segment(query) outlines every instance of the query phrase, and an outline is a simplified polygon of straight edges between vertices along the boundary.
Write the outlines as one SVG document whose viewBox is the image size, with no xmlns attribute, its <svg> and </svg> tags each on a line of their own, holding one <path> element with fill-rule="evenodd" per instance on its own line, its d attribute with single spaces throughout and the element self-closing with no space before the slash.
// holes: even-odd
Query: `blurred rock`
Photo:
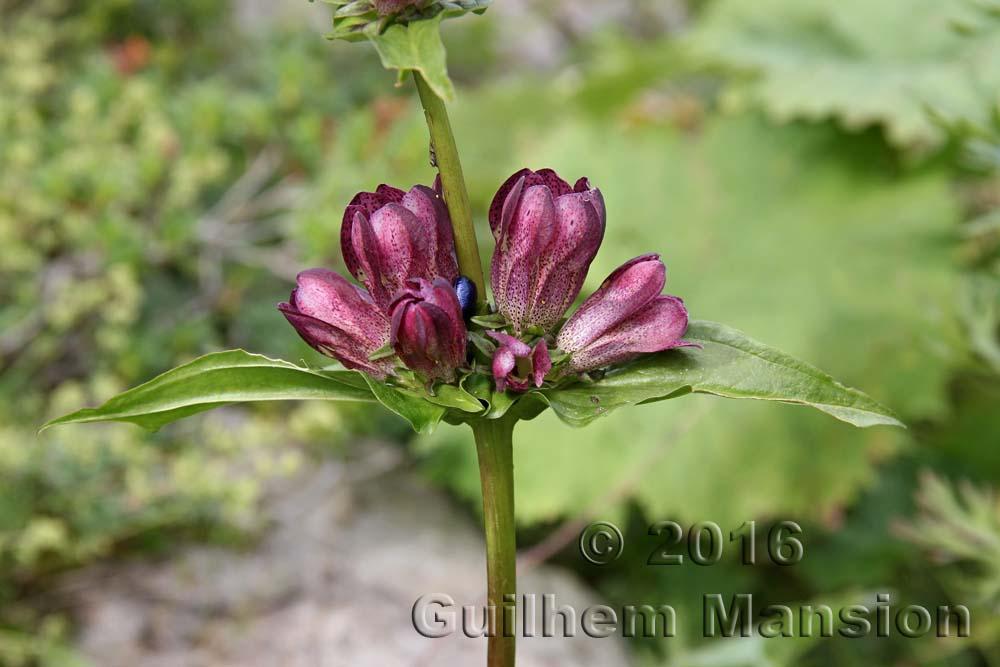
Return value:
<svg viewBox="0 0 1000 667">
<path fill-rule="evenodd" d="M 242 28 L 252 31 L 269 27 L 275 23 L 294 24 L 305 24 L 318 31 L 329 30 L 332 26 L 331 20 L 332 11 L 331 6 L 318 1 L 312 2 L 305 0 L 234 0 L 233 8 L 238 25 Z"/>
<path fill-rule="evenodd" d="M 324 464 L 274 492 L 268 511 L 274 526 L 252 550 L 244 552 L 193 546 L 164 563 L 135 562 L 89 570 L 72 578 L 69 589 L 80 620 L 79 648 L 100 667 L 307 667 L 467 666 L 485 662 L 485 640 L 454 636 L 443 639 L 422 638 L 411 625 L 411 610 L 416 598 L 428 593 L 447 593 L 461 604 L 484 604 L 485 564 L 480 528 L 446 498 L 410 473 L 397 471 L 397 450 L 373 443 L 364 462 Z M 518 664 L 522 667 L 595 665 L 614 667 L 628 663 L 618 638 L 591 639 L 577 629 L 577 637 L 520 639 Z M 521 592 L 554 593 L 559 604 L 571 604 L 579 611 L 599 602 L 577 579 L 560 569 L 543 566 L 528 572 L 519 583 Z"/>
<path fill-rule="evenodd" d="M 688 22 L 687 0 L 635 0 L 628 2 L 598 0 L 497 0 L 489 9 L 497 23 L 503 60 L 512 66 L 551 69 L 561 66 L 568 52 L 574 44 L 592 34 L 614 26 L 630 34 L 647 38 L 678 31 Z"/>
</svg>

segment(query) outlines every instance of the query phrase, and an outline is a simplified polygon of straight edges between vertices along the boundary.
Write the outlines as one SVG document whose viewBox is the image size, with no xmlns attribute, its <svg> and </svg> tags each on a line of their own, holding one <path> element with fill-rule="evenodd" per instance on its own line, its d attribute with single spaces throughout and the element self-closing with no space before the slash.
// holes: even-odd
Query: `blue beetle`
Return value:
<svg viewBox="0 0 1000 667">
<path fill-rule="evenodd" d="M 459 276 L 454 281 L 453 286 L 461 306 L 463 318 L 467 320 L 475 314 L 477 294 L 476 285 L 468 278 L 464 276 Z"/>
</svg>

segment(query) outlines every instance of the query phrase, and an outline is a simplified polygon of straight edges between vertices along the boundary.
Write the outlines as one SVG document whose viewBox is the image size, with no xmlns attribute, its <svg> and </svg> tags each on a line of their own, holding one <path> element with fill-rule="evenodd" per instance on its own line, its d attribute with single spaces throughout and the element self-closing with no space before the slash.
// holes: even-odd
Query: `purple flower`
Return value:
<svg viewBox="0 0 1000 667">
<path fill-rule="evenodd" d="M 404 288 L 407 280 L 417 278 L 431 280 L 442 278 L 451 283 L 459 276 L 450 219 L 447 210 L 439 194 L 427 187 L 418 185 L 407 192 L 381 184 L 374 193 L 363 192 L 356 195 L 346 209 L 341 227 L 341 246 L 346 265 L 353 276 L 366 285 L 375 302 L 387 312 L 397 292 Z"/>
<path fill-rule="evenodd" d="M 373 302 L 366 292 L 332 271 L 316 268 L 298 274 L 296 287 L 292 292 L 288 303 L 279 303 L 278 308 L 306 342 L 319 352 L 337 359 L 346 367 L 363 371 L 379 379 L 384 379 L 393 370 L 393 361 L 389 359 L 369 361 L 371 354 L 388 344 L 390 336 L 390 323 L 388 318 Z"/>
<path fill-rule="evenodd" d="M 502 392 L 509 388 L 516 392 L 526 391 L 532 383 L 540 388 L 546 375 L 551 369 L 552 365 L 545 340 L 540 338 L 533 348 L 511 335 L 491 330 L 488 335 L 499 343 L 493 358 L 492 369 L 497 391 Z M 522 373 L 523 377 L 515 374 L 515 370 Z"/>
<path fill-rule="evenodd" d="M 588 297 L 562 328 L 557 338 L 557 347 L 570 354 L 569 371 L 580 372 L 596 369 L 630 359 L 644 353 L 651 353 L 679 346 L 692 345 L 680 339 L 687 328 L 688 315 L 682 300 L 678 297 L 660 294 L 665 282 L 665 268 L 656 253 L 633 258 L 613 272 L 595 293 Z"/>
<path fill-rule="evenodd" d="M 496 244 L 491 267 L 492 290 L 498 311 L 506 317 L 517 334 L 534 325 L 548 331 L 557 323 L 578 295 L 590 265 L 602 241 L 605 227 L 605 207 L 600 191 L 591 188 L 586 178 L 582 178 L 572 187 L 549 168 L 535 172 L 525 169 L 512 175 L 498 191 L 490 207 L 489 218 Z"/>
<path fill-rule="evenodd" d="M 466 348 L 467 332 L 462 315 L 461 306 L 453 288 L 446 280 L 438 278 L 432 282 L 422 279 L 411 280 L 392 303 L 391 334 L 391 343 L 397 354 L 407 366 L 423 375 L 426 379 L 450 382 L 455 379 L 455 371 L 466 364 Z"/>
</svg>

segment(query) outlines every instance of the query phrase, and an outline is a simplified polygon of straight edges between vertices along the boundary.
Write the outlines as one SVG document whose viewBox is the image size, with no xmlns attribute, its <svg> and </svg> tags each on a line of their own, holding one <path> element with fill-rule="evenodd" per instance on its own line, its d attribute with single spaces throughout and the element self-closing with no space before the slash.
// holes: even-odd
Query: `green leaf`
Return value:
<svg viewBox="0 0 1000 667">
<path fill-rule="evenodd" d="M 230 403 L 259 401 L 312 399 L 318 400 L 373 401 L 372 393 L 356 384 L 357 373 L 350 371 L 315 371 L 281 360 L 272 359 L 240 350 L 232 350 L 207 355 L 166 372 L 150 381 L 114 397 L 98 408 L 84 409 L 48 422 L 41 429 L 63 424 L 111 421 L 130 422 L 154 431 L 173 421 Z"/>
<path fill-rule="evenodd" d="M 713 322 L 693 321 L 684 338 L 701 344 L 704 349 L 680 348 L 649 356 L 611 373 L 598 381 L 543 392 L 554 410 L 565 422 L 575 426 L 583 426 L 615 409 L 625 406 L 670 398 L 692 392 L 706 393 L 729 398 L 746 398 L 808 405 L 856 426 L 902 425 L 888 410 L 858 390 L 846 387 L 818 369 L 781 352 L 753 340 L 737 330 Z"/>
<path fill-rule="evenodd" d="M 493 380 L 485 375 L 476 373 L 465 378 L 462 383 L 463 388 L 469 393 L 488 404 L 486 413 L 487 417 L 493 413 L 496 407 L 494 403 L 495 392 Z"/>
<path fill-rule="evenodd" d="M 393 24 L 383 32 L 379 32 L 376 23 L 371 24 L 365 29 L 365 33 L 376 48 L 384 67 L 402 71 L 416 71 L 420 73 L 439 97 L 447 102 L 455 101 L 455 91 L 447 72 L 446 53 L 440 34 L 440 24 L 444 14 L 440 13 L 432 18 L 412 21 L 407 25 Z"/>
<path fill-rule="evenodd" d="M 487 315 L 482 315 L 474 316 L 469 320 L 473 323 L 488 329 L 496 329 L 503 328 L 506 324 L 506 318 L 502 315 L 498 313 L 494 313 Z"/>
<path fill-rule="evenodd" d="M 485 375 L 477 374 L 468 377 L 463 384 L 465 390 L 481 400 L 489 404 L 485 415 L 486 419 L 496 419 L 505 415 L 518 399 L 518 397 L 508 392 L 496 392 L 493 380 Z"/>
<path fill-rule="evenodd" d="M 492 359 L 494 353 L 496 349 L 496 344 L 485 336 L 475 331 L 468 331 L 468 339 L 476 349 L 487 359 Z"/>
<path fill-rule="evenodd" d="M 368 356 L 369 361 L 375 361 L 395 356 L 395 350 L 392 345 L 388 343 Z"/>
<path fill-rule="evenodd" d="M 372 394 L 385 407 L 409 422 L 415 431 L 422 434 L 429 434 L 433 432 L 446 413 L 446 407 L 432 403 L 420 396 L 379 382 L 367 376 L 363 376 L 367 382 Z"/>
<path fill-rule="evenodd" d="M 427 400 L 438 405 L 454 408 L 469 413 L 479 413 L 484 411 L 484 405 L 473 395 L 468 392 L 463 388 L 452 385 L 442 384 L 434 388 L 435 395 L 428 395 Z"/>
</svg>

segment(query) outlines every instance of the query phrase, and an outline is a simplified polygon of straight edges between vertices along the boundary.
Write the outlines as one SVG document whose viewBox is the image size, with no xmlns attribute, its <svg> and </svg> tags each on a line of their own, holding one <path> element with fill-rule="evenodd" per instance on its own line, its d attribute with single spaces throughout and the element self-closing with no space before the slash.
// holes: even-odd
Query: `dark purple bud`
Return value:
<svg viewBox="0 0 1000 667">
<path fill-rule="evenodd" d="M 537 387 L 541 387 L 546 375 L 551 369 L 552 365 L 545 340 L 540 338 L 533 348 L 517 338 L 502 332 L 491 331 L 486 333 L 499 344 L 494 354 L 492 369 L 497 391 L 502 392 L 508 389 L 517 392 L 527 391 L 532 383 Z"/>
<path fill-rule="evenodd" d="M 406 366 L 430 380 L 453 381 L 457 369 L 465 365 L 466 359 L 467 332 L 462 315 L 461 306 L 453 287 L 444 279 L 437 279 L 432 282 L 422 279 L 407 281 L 406 288 L 392 301 L 391 344 Z"/>
<path fill-rule="evenodd" d="M 466 320 L 475 315 L 476 309 L 477 290 L 475 284 L 468 278 L 464 276 L 460 276 L 454 280 L 454 288 L 462 309 L 463 316 Z"/>
<path fill-rule="evenodd" d="M 372 361 L 368 358 L 388 343 L 390 335 L 390 322 L 366 292 L 336 273 L 323 269 L 311 269 L 298 274 L 296 287 L 292 292 L 289 302 L 279 303 L 278 308 L 308 344 L 323 354 L 338 359 L 345 367 L 362 371 L 382 380 L 393 371 L 394 361 L 390 358 Z"/>
<path fill-rule="evenodd" d="M 414 186 L 408 193 L 382 184 L 374 193 L 358 193 L 345 210 L 341 231 L 341 246 L 346 265 L 353 276 L 366 285 L 378 305 L 387 311 L 394 296 L 411 277 L 431 280 L 443 278 L 450 282 L 459 276 L 450 219 L 441 196 L 433 190 L 424 186 Z"/>
<path fill-rule="evenodd" d="M 595 293 L 589 296 L 562 328 L 557 338 L 557 347 L 570 355 L 569 370 L 579 372 L 600 368 L 633 358 L 639 355 L 690 344 L 681 339 L 687 327 L 688 315 L 682 300 L 677 297 L 660 294 L 665 282 L 665 268 L 657 255 L 652 254 L 634 258 L 620 267 L 609 276 Z"/>
<path fill-rule="evenodd" d="M 602 241 L 605 227 L 605 207 L 600 191 L 591 188 L 587 179 L 581 179 L 572 187 L 549 168 L 535 172 L 525 169 L 515 174 L 504 183 L 495 196 L 489 212 L 490 225 L 497 242 L 491 265 L 491 282 L 498 311 L 504 315 L 518 334 L 532 326 L 550 329 L 559 321 L 578 295 L 590 265 Z"/>
</svg>

